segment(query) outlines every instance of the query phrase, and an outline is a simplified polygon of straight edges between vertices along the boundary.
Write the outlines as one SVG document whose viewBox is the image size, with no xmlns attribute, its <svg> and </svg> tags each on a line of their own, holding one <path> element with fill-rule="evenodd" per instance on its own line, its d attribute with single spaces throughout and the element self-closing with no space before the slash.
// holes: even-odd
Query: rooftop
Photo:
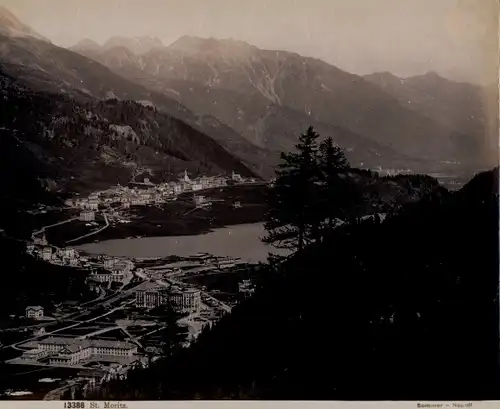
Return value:
<svg viewBox="0 0 500 409">
<path fill-rule="evenodd" d="M 185 293 L 200 293 L 200 290 L 194 288 L 190 288 L 186 290 Z"/>
<path fill-rule="evenodd" d="M 66 350 L 71 353 L 76 352 L 82 349 L 84 346 L 78 343 L 79 344 L 73 344 L 67 345 L 63 348 L 65 349 L 59 352 L 63 352 L 62 353 L 66 352 Z"/>
<path fill-rule="evenodd" d="M 148 288 L 140 289 L 135 290 L 135 292 L 166 292 L 169 290 L 163 286 L 159 286 L 159 285 L 157 286 L 152 288 Z"/>
<path fill-rule="evenodd" d="M 43 310 L 43 307 L 39 305 L 35 306 L 27 306 L 25 310 L 27 311 L 30 310 L 38 311 L 39 310 Z"/>
<path fill-rule="evenodd" d="M 63 346 L 90 347 L 115 348 L 124 349 L 132 349 L 136 347 L 136 345 L 131 343 L 119 341 L 104 340 L 100 339 L 78 339 L 74 338 L 52 337 L 47 338 L 47 339 L 40 341 L 40 344 L 65 345 Z"/>
</svg>

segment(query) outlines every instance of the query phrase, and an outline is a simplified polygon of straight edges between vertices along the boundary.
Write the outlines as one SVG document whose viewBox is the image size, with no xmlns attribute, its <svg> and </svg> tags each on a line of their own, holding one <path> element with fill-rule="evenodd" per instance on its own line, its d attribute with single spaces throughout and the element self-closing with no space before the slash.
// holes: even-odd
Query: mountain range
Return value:
<svg viewBox="0 0 500 409">
<path fill-rule="evenodd" d="M 498 102 L 498 87 L 495 83 L 487 87 L 480 87 L 475 85 L 447 80 L 434 72 L 408 78 L 400 78 L 388 72 L 365 75 L 365 79 L 381 88 L 386 92 L 394 97 L 403 105 L 410 109 L 450 128 L 470 136 L 468 140 L 469 146 L 464 142 L 464 149 L 468 148 L 470 153 L 494 162 L 498 161 L 498 143 L 497 139 L 498 129 L 498 116 L 495 112 Z"/>
<path fill-rule="evenodd" d="M 14 113 L 4 127 L 4 134 L 28 139 L 29 148 L 38 160 L 50 165 L 49 154 L 39 137 L 48 133 L 59 116 L 75 123 L 79 131 L 89 126 L 82 112 L 100 122 L 92 136 L 98 152 L 112 149 L 122 171 L 134 144 L 151 150 L 134 149 L 134 166 L 150 173 L 164 176 L 167 169 L 187 168 L 192 171 L 228 172 L 232 169 L 266 178 L 272 177 L 280 152 L 290 150 L 297 142 L 297 136 L 312 124 L 322 136 L 330 136 L 342 147 L 353 165 L 364 167 L 403 167 L 422 172 L 436 169 L 442 161 L 453 161 L 486 167 L 495 159 L 497 151 L 493 130 L 498 128 L 486 115 L 496 91 L 469 84 L 454 83 L 443 78 L 431 75 L 403 80 L 385 74 L 362 77 L 348 73 L 322 61 L 279 50 L 263 50 L 242 41 L 231 39 L 207 39 L 185 36 L 167 47 L 155 37 L 126 38 L 114 37 L 102 45 L 87 39 L 68 49 L 56 46 L 20 21 L 6 9 L 0 9 L 0 72 L 6 101 L 24 101 L 45 101 L 46 109 L 37 103 L 28 109 L 43 111 L 43 119 L 29 130 L 24 129 Z M 61 157 L 66 161 L 67 143 L 72 144 L 70 157 L 84 157 L 82 133 L 68 135 L 61 141 L 51 140 L 53 152 L 61 148 Z M 99 180 L 92 179 L 100 172 L 81 172 L 91 178 L 82 185 L 116 183 L 116 174 L 100 174 Z M 110 146 L 114 127 L 126 129 L 132 140 Z M 93 155 L 97 168 L 104 163 L 103 155 Z M 78 187 L 63 178 L 55 185 Z M 77 170 L 89 165 L 84 165 L 75 165 Z M 110 107 L 122 113 L 117 116 Z M 69 165 L 64 167 L 71 174 Z"/>
<path fill-rule="evenodd" d="M 402 80 L 393 76 L 394 82 L 410 84 L 407 88 L 419 89 L 419 93 L 409 94 L 385 87 L 383 81 L 376 81 L 377 75 L 362 77 L 347 73 L 322 61 L 283 51 L 263 50 L 244 42 L 231 39 L 216 40 L 184 36 L 169 46 L 155 48 L 144 54 L 138 55 L 133 52 L 133 40 L 114 48 L 87 49 L 80 44 L 73 49 L 107 66 L 117 73 L 150 89 L 162 92 L 196 112 L 203 112 L 217 117 L 255 144 L 271 150 L 289 149 L 296 141 L 296 136 L 305 123 L 310 123 L 325 133 L 333 135 L 339 144 L 349 150 L 363 146 L 370 150 L 370 142 L 378 145 L 375 149 L 391 149 L 408 158 L 435 160 L 481 161 L 489 155 L 495 135 L 495 122 L 486 123 L 488 109 L 495 102 L 496 87 L 483 88 L 478 86 L 453 82 L 433 74 Z"/>
</svg>

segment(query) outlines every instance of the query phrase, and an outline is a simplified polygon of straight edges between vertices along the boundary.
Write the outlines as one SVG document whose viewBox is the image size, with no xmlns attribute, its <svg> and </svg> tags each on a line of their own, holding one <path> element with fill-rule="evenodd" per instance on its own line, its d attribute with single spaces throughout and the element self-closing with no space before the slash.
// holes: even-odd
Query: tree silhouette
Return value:
<svg viewBox="0 0 500 409">
<path fill-rule="evenodd" d="M 310 126 L 306 133 L 300 136 L 295 152 L 282 155 L 282 162 L 278 168 L 274 188 L 269 192 L 268 207 L 268 220 L 265 226 L 268 234 L 263 241 L 276 247 L 297 250 L 303 250 L 306 245 L 315 242 L 319 242 L 335 228 L 338 220 L 353 223 L 362 207 L 363 202 L 360 188 L 349 172 L 350 166 L 343 150 L 334 143 L 331 137 L 326 138 L 318 147 L 316 142 L 319 136 Z"/>
<path fill-rule="evenodd" d="M 278 248 L 283 248 L 301 251 L 312 241 L 319 239 L 320 223 L 318 216 L 318 187 L 320 180 L 320 175 L 318 163 L 319 155 L 317 140 L 319 136 L 310 126 L 307 131 L 300 136 L 295 152 L 281 154 L 282 162 L 278 165 L 276 181 L 273 188 L 268 197 L 268 220 L 265 226 L 268 235 L 263 238 L 263 242 L 271 244 Z"/>
<path fill-rule="evenodd" d="M 328 137 L 320 144 L 320 157 L 319 164 L 321 171 L 321 186 L 320 190 L 321 204 L 320 214 L 324 224 L 331 234 L 332 228 L 335 228 L 337 219 L 351 223 L 355 221 L 359 208 L 363 203 L 361 190 L 351 174 L 350 173 L 351 168 L 343 150 L 339 146 L 335 145 L 332 138 Z"/>
<path fill-rule="evenodd" d="M 342 149 L 335 145 L 331 137 L 327 137 L 320 145 L 320 157 L 319 164 L 321 172 L 321 180 L 322 182 L 320 191 L 321 201 L 321 217 L 325 222 L 329 230 L 334 229 L 337 218 L 347 222 L 347 215 L 350 210 L 351 198 L 354 188 L 355 183 L 349 178 L 347 172 L 350 167 L 349 163 Z"/>
</svg>

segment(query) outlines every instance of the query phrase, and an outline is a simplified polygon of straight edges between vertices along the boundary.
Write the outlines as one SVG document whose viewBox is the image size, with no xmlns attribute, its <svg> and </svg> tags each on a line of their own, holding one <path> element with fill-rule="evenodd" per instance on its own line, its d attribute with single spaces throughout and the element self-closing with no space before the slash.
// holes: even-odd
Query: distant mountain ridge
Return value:
<svg viewBox="0 0 500 409">
<path fill-rule="evenodd" d="M 86 38 L 85 38 L 70 48 L 73 50 L 77 52 L 79 51 L 77 50 L 88 51 L 94 51 L 99 52 L 102 48 L 102 46 L 93 40 Z"/>
<path fill-rule="evenodd" d="M 471 136 L 470 140 L 482 141 L 478 147 L 473 144 L 469 146 L 470 152 L 483 157 L 491 163 L 498 163 L 498 115 L 492 111 L 498 100 L 498 86 L 494 84 L 487 87 L 453 81 L 444 78 L 434 72 L 407 78 L 400 78 L 388 72 L 382 72 L 364 76 L 365 79 L 379 87 L 396 98 L 410 109 L 456 130 Z"/>
<path fill-rule="evenodd" d="M 156 48 L 160 48 L 164 46 L 161 40 L 156 37 L 150 37 L 144 36 L 142 37 L 127 38 L 123 37 L 112 37 L 103 45 L 103 49 L 106 50 L 111 49 L 118 46 L 126 47 L 136 54 L 140 55 L 148 52 Z"/>
<path fill-rule="evenodd" d="M 161 41 L 151 37 L 128 39 L 116 37 L 102 46 L 91 40 L 83 40 L 71 51 L 28 35 L 16 36 L 4 29 L 0 34 L 0 56 L 4 72 L 35 91 L 62 93 L 80 102 L 95 98 L 103 100 L 111 99 L 136 101 L 143 105 L 152 106 L 169 116 L 181 120 L 193 129 L 210 137 L 254 173 L 265 178 L 273 178 L 280 151 L 288 151 L 297 141 L 298 135 L 311 125 L 324 136 L 331 136 L 345 151 L 352 164 L 359 167 L 410 168 L 417 172 L 439 171 L 442 161 L 455 162 L 476 161 L 482 149 L 480 138 L 466 134 L 408 107 L 378 85 L 318 60 L 282 51 L 262 50 L 245 42 L 232 39 L 218 40 L 184 36 L 168 47 L 156 47 Z M 136 44 L 143 44 L 149 51 L 138 55 Z"/>
<path fill-rule="evenodd" d="M 165 47 L 163 43 L 158 37 L 144 36 L 134 37 L 130 38 L 126 37 L 115 36 L 110 38 L 102 45 L 93 40 L 87 38 L 80 41 L 69 49 L 75 51 L 92 51 L 99 52 L 109 50 L 118 47 L 123 47 L 129 50 L 133 53 L 139 55 L 146 53 L 156 48 L 160 48 Z"/>
<path fill-rule="evenodd" d="M 410 108 L 398 98 L 373 81 L 341 70 L 322 61 L 283 51 L 263 50 L 244 42 L 231 39 L 218 40 L 184 36 L 168 47 L 158 48 L 139 56 L 129 49 L 130 53 L 115 49 L 97 52 L 90 50 L 77 50 L 85 55 L 104 64 L 116 72 L 153 90 L 161 91 L 178 100 L 196 112 L 210 113 L 237 130 L 251 142 L 270 149 L 289 145 L 295 140 L 298 129 L 292 126 L 294 135 L 281 136 L 283 140 L 273 146 L 274 135 L 267 131 L 269 117 L 266 112 L 270 106 L 274 118 L 286 128 L 286 114 L 282 109 L 293 110 L 298 122 L 303 123 L 307 120 L 313 123 L 337 127 L 398 152 L 404 156 L 433 160 L 475 161 L 482 158 L 484 140 L 464 130 Z M 246 117 L 249 107 L 242 102 L 235 106 L 234 102 L 244 98 L 253 102 L 253 107 L 260 113 Z M 190 91 L 190 83 L 196 85 L 200 92 Z M 223 114 L 237 109 L 241 115 L 233 115 Z M 210 98 L 206 98 L 199 93 L 210 93 Z M 481 108 L 471 107 L 472 111 Z M 200 104 L 200 99 L 207 101 Z"/>
</svg>

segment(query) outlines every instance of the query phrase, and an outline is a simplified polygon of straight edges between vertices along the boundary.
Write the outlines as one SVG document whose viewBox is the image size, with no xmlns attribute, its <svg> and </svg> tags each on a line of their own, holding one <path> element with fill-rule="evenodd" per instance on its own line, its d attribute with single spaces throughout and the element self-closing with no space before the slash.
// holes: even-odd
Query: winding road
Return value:
<svg viewBox="0 0 500 409">
<path fill-rule="evenodd" d="M 97 230 L 86 234 L 71 240 L 67 241 L 66 244 L 72 243 L 82 239 L 99 233 L 109 227 L 109 222 L 107 216 L 108 215 L 104 212 L 102 212 L 102 214 L 105 220 L 106 225 Z"/>
<path fill-rule="evenodd" d="M 75 217 L 60 222 L 42 227 L 41 229 L 36 231 L 32 233 L 32 240 L 33 238 L 41 233 L 45 232 L 46 229 L 60 225 L 71 222 L 72 221 L 79 219 Z"/>
</svg>

